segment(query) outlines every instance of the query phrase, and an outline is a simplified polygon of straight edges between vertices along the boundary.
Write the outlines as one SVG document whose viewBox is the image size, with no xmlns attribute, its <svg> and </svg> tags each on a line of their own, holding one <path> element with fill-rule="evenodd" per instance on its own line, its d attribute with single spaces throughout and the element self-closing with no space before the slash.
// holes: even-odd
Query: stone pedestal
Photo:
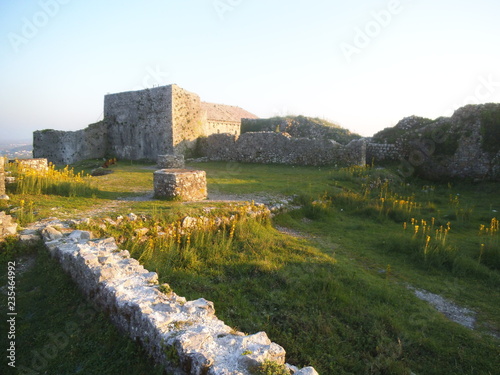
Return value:
<svg viewBox="0 0 500 375">
<path fill-rule="evenodd" d="M 155 198 L 185 201 L 199 201 L 207 198 L 207 194 L 206 175 L 205 171 L 181 169 L 164 169 L 154 172 L 154 190 Z"/>
<path fill-rule="evenodd" d="M 170 154 L 168 155 L 158 155 L 157 162 L 159 168 L 164 169 L 177 169 L 184 168 L 185 166 L 184 156 L 182 155 L 176 155 Z"/>
</svg>

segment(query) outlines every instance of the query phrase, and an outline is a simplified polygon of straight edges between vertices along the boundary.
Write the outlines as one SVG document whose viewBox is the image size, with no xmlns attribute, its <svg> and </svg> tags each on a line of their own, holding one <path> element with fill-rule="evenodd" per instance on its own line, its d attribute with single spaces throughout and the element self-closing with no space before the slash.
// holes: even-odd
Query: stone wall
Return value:
<svg viewBox="0 0 500 375">
<path fill-rule="evenodd" d="M 254 133 L 245 133 L 238 137 L 230 134 L 214 134 L 200 141 L 199 149 L 201 154 L 211 160 L 260 163 L 269 164 L 310 165 L 317 166 L 334 164 L 343 165 L 364 165 L 366 161 L 366 146 L 363 140 L 352 141 L 347 145 L 342 145 L 331 140 L 320 140 L 301 138 L 293 138 L 286 133 L 266 132 L 258 132 Z"/>
<path fill-rule="evenodd" d="M 0 199 L 2 199 L 1 197 L 5 195 L 6 191 L 5 190 L 5 168 L 4 170 L 5 159 L 2 157 L 0 157 Z"/>
<path fill-rule="evenodd" d="M 33 135 L 33 154 L 34 158 L 45 158 L 55 164 L 62 165 L 71 164 L 86 159 L 97 158 L 101 158 L 105 156 L 107 151 L 107 128 L 105 123 L 103 121 L 90 125 L 86 128 L 78 131 L 64 131 L 50 130 L 35 131 Z"/>
<path fill-rule="evenodd" d="M 198 95 L 187 91 L 176 85 L 170 85 L 144 90 L 109 94 L 104 97 L 104 120 L 85 129 L 74 132 L 68 131 L 45 130 L 34 132 L 34 157 L 43 157 L 56 164 L 70 164 L 86 159 L 101 158 L 107 156 L 133 160 L 156 160 L 158 155 L 173 154 L 185 154 L 195 149 L 198 137 L 218 133 L 229 132 L 233 134 L 239 134 L 241 116 L 255 116 L 238 107 L 201 102 Z"/>
<path fill-rule="evenodd" d="M 108 127 L 108 136 L 109 154 L 121 159 L 142 160 L 140 159 L 156 160 L 158 154 L 173 154 L 172 113 L 172 86 L 165 86 L 145 90 L 106 95 L 104 99 L 104 117 Z"/>
<path fill-rule="evenodd" d="M 366 147 L 366 159 L 367 163 L 371 164 L 373 162 L 377 163 L 378 162 L 395 161 L 400 160 L 403 156 L 403 150 L 398 145 L 392 144 L 382 144 L 367 142 Z"/>
<path fill-rule="evenodd" d="M 92 241 L 90 232 L 76 231 L 64 234 L 59 229 L 63 224 L 53 222 L 35 226 L 43 236 L 46 245 L 52 255 L 61 263 L 62 267 L 73 279 L 84 293 L 99 309 L 107 312 L 113 323 L 134 340 L 140 343 L 155 361 L 165 366 L 168 372 L 177 375 L 251 375 L 252 369 L 268 360 L 283 364 L 285 360 L 285 350 L 280 346 L 270 341 L 265 332 L 249 335 L 234 330 L 216 317 L 213 303 L 202 298 L 192 301 L 188 301 L 174 293 L 167 284 L 159 285 L 157 274 L 144 269 L 137 260 L 130 258 L 128 250 L 120 251 L 112 238 Z M 299 370 L 293 366 L 286 365 L 292 375 L 317 375 L 316 371 L 310 367 Z"/>
<path fill-rule="evenodd" d="M 18 170 L 25 170 L 29 169 L 43 172 L 48 170 L 48 160 L 45 158 L 36 158 L 31 159 L 22 159 L 16 160 L 13 162 L 17 163 Z"/>
<path fill-rule="evenodd" d="M 240 135 L 241 131 L 241 125 L 240 123 L 220 121 L 214 121 L 208 120 L 205 124 L 205 129 L 204 134 L 206 135 L 217 134 L 221 134 L 226 133 L 236 135 Z"/>
<path fill-rule="evenodd" d="M 198 95 L 187 91 L 175 85 L 172 85 L 172 111 L 171 115 L 172 119 L 172 129 L 173 137 L 172 144 L 174 153 L 184 154 L 188 149 L 192 149 L 196 147 L 196 141 L 200 136 L 204 135 L 204 129 L 203 116 L 200 99 Z"/>
<path fill-rule="evenodd" d="M 385 156 L 385 160 L 401 160 L 401 170 L 404 175 L 416 174 L 424 178 L 435 180 L 460 179 L 487 180 L 500 180 L 500 104 L 489 103 L 480 105 L 468 105 L 455 111 L 451 117 L 443 117 L 433 120 L 413 116 L 401 120 L 395 127 L 386 129 L 378 133 L 373 137 L 379 141 L 389 143 L 385 145 L 368 145 L 368 162 L 372 154 L 376 156 L 376 161 L 381 160 L 381 156 Z"/>
</svg>

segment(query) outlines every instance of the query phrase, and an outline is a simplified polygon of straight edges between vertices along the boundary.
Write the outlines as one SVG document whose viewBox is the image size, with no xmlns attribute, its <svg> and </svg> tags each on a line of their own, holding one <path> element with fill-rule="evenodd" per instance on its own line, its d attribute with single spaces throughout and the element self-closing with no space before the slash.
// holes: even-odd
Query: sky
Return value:
<svg viewBox="0 0 500 375">
<path fill-rule="evenodd" d="M 32 139 L 32 131 L 46 129 L 77 130 L 102 119 L 104 95 L 175 83 L 184 89 L 198 94 L 203 101 L 239 106 L 263 118 L 288 115 L 301 115 L 324 118 L 367 137 L 384 128 L 393 126 L 404 117 L 415 115 L 431 118 L 451 115 L 456 108 L 473 103 L 500 102 L 500 2 L 496 0 L 368 0 L 364 1 L 310 0 L 153 0 L 146 1 L 112 0 L 48 0 L 22 1 L 0 0 L 0 141 Z"/>
</svg>

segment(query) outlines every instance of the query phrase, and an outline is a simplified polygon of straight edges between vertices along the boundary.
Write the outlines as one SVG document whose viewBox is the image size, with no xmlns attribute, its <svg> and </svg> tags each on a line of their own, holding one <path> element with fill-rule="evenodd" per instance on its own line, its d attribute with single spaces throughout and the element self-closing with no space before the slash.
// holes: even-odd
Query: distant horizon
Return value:
<svg viewBox="0 0 500 375">
<path fill-rule="evenodd" d="M 360 135 L 364 138 L 370 138 L 380 131 L 384 129 L 393 127 L 397 125 L 400 121 L 406 118 L 414 116 L 427 118 L 418 114 L 413 114 L 403 117 L 399 120 L 393 125 L 383 128 L 377 131 L 370 135 L 366 135 L 360 134 L 354 131 L 348 127 L 346 127 L 328 118 L 317 116 L 310 116 L 299 114 L 286 114 L 284 115 L 277 115 L 272 117 L 293 117 L 302 116 L 310 118 L 317 118 L 339 126 L 342 128 L 347 130 L 354 134 Z M 10 144 L 29 145 L 33 145 L 33 132 L 30 137 L 20 138 L 9 138 L 4 135 L 2 139 L 0 139 L 0 146 Z M 91 124 L 88 124 L 79 129 L 73 129 L 69 130 L 61 129 L 37 129 L 33 131 L 49 130 L 64 131 L 76 131 L 81 130 L 85 128 Z M 429 118 L 429 119 L 433 120 L 437 119 L 441 117 L 451 117 L 452 113 L 451 114 Z M 481 103 L 476 105 L 489 104 L 489 103 L 496 104 L 500 104 L 500 102 L 490 102 L 486 103 Z M 456 110 L 470 104 L 465 104 L 461 107 L 454 109 Z M 258 117 L 264 119 L 271 117 Z M 237 106 L 244 109 L 246 109 L 241 106 Z M 224 104 L 222 103 L 216 103 L 219 104 Z"/>
</svg>

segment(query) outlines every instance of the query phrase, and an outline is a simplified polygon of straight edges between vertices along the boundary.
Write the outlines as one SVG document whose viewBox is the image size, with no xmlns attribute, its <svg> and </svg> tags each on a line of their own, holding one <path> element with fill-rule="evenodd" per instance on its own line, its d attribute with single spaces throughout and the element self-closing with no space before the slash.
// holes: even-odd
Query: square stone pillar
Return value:
<svg viewBox="0 0 500 375">
<path fill-rule="evenodd" d="M 154 172 L 154 194 L 155 198 L 185 201 L 200 201 L 207 198 L 207 192 L 206 175 L 205 171 L 182 169 L 163 169 Z"/>
</svg>

